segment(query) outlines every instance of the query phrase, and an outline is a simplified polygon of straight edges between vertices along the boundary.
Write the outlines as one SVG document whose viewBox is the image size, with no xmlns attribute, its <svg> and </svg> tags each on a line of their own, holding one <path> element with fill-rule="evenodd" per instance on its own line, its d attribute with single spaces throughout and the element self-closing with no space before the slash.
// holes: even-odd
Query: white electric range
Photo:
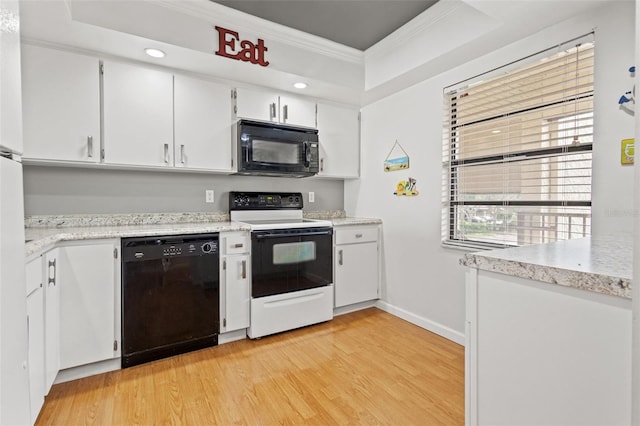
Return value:
<svg viewBox="0 0 640 426">
<path fill-rule="evenodd" d="M 251 251 L 251 303 L 250 326 L 247 332 L 250 339 L 333 319 L 333 232 L 331 222 L 327 221 L 303 218 L 303 199 L 301 193 L 245 192 L 229 192 L 230 220 L 247 224 L 251 227 L 252 246 Z"/>
</svg>

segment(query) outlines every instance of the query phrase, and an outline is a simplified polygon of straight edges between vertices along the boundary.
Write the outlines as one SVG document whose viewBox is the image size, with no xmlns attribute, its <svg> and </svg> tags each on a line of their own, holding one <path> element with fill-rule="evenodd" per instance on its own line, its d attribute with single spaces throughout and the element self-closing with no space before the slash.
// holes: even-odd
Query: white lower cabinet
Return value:
<svg viewBox="0 0 640 426">
<path fill-rule="evenodd" d="M 54 248 L 27 263 L 26 268 L 27 300 L 27 318 L 29 342 L 28 352 L 31 422 L 35 423 L 46 396 L 61 370 L 119 357 L 120 353 L 117 343 L 120 339 L 119 322 L 120 272 L 118 254 L 119 240 L 97 240 Z"/>
<path fill-rule="evenodd" d="M 379 298 L 379 286 L 380 278 L 379 267 L 380 263 L 379 256 L 379 225 L 369 225 L 367 226 L 347 226 L 334 228 L 334 270 L 335 308 Z"/>
<path fill-rule="evenodd" d="M 28 349 L 29 389 L 30 387 L 30 418 L 31 424 L 35 424 L 38 415 L 44 403 L 45 389 L 45 351 L 44 344 L 45 340 L 44 311 L 44 292 L 42 268 L 42 259 L 39 257 L 29 262 L 26 266 L 27 300 Z"/>
<path fill-rule="evenodd" d="M 118 342 L 119 334 L 116 325 L 116 314 L 117 310 L 116 299 L 119 293 L 117 283 L 119 259 L 116 259 L 119 245 L 116 240 L 107 240 L 77 245 L 72 245 L 59 248 L 59 253 L 57 267 L 61 270 L 60 289 L 60 370 L 114 358 L 120 355 Z"/>
<path fill-rule="evenodd" d="M 44 318 L 45 324 L 44 328 L 45 338 L 45 395 L 48 393 L 60 369 L 60 292 L 58 268 L 58 261 L 59 249 L 52 249 L 42 256 L 44 272 Z"/>
<path fill-rule="evenodd" d="M 251 264 L 250 249 L 251 241 L 249 233 L 245 232 L 220 233 L 221 258 L 220 256 L 221 267 L 220 300 L 221 300 L 220 313 L 221 323 L 219 332 L 228 332 L 249 327 L 250 322 L 251 274 L 250 270 Z"/>
<path fill-rule="evenodd" d="M 465 392 L 466 407 L 465 424 L 472 425 L 631 425 L 631 399 L 632 307 L 629 299 L 487 271 L 468 268 L 466 275 Z"/>
</svg>

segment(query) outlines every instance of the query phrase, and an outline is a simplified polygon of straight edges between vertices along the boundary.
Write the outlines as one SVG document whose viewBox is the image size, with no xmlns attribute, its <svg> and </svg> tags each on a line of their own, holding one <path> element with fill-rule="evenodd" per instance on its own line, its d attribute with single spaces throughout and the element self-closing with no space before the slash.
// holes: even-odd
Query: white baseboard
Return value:
<svg viewBox="0 0 640 426">
<path fill-rule="evenodd" d="M 246 339 L 247 337 L 246 329 L 234 330 L 236 331 L 227 332 L 219 334 L 218 339 L 218 345 L 229 343 L 235 341 Z"/>
<path fill-rule="evenodd" d="M 377 300 L 371 300 L 369 301 L 361 302 L 350 305 L 334 308 L 334 317 L 337 316 L 357 311 L 376 306 Z"/>
<path fill-rule="evenodd" d="M 79 366 L 59 371 L 54 381 L 54 384 L 62 383 L 86 377 L 111 371 L 119 370 L 121 367 L 121 357 L 98 362 Z"/>
<path fill-rule="evenodd" d="M 465 338 L 464 333 L 452 329 L 441 324 L 420 316 L 414 314 L 403 309 L 394 306 L 386 302 L 380 300 L 376 302 L 375 306 L 382 310 L 405 320 L 420 327 L 437 334 L 456 343 L 464 346 Z"/>
</svg>

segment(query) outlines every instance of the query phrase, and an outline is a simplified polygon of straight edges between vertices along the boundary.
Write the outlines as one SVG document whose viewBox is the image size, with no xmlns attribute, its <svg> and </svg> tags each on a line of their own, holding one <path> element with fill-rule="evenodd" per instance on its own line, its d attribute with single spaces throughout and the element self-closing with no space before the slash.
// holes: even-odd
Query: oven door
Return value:
<svg viewBox="0 0 640 426">
<path fill-rule="evenodd" d="M 333 260 L 332 255 L 332 227 L 322 227 L 320 228 L 305 228 L 252 231 L 252 297 L 256 298 L 314 288 L 328 285 L 332 283 Z"/>
</svg>

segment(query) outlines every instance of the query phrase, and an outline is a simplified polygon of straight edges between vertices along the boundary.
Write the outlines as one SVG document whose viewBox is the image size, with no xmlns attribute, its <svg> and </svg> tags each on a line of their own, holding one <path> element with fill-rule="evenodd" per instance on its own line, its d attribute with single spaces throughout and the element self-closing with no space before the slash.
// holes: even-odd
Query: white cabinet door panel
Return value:
<svg viewBox="0 0 640 426">
<path fill-rule="evenodd" d="M 175 139 L 174 163 L 176 167 L 231 171 L 232 145 L 231 137 L 232 119 L 232 111 L 231 88 L 220 84 L 176 75 L 174 79 Z"/>
<path fill-rule="evenodd" d="M 132 65 L 114 62 L 105 62 L 103 79 L 104 95 L 104 146 L 106 163 L 145 166 L 173 166 L 173 75 L 164 72 Z"/>
<path fill-rule="evenodd" d="M 60 369 L 60 281 L 61 277 L 59 273 L 59 249 L 52 249 L 44 255 L 44 264 L 45 276 L 44 285 L 45 291 L 44 295 L 45 301 L 44 315 L 45 319 L 45 367 L 46 371 L 45 380 L 45 393 L 47 395 Z"/>
<path fill-rule="evenodd" d="M 264 91 L 242 88 L 236 88 L 236 117 L 241 118 L 253 119 L 257 120 L 278 122 L 278 96 L 275 92 Z"/>
<path fill-rule="evenodd" d="M 40 159 L 95 163 L 100 161 L 100 115 L 99 62 L 97 58 L 25 44 L 22 45 L 22 85 L 24 132 L 24 159 Z"/>
<path fill-rule="evenodd" d="M 30 395 L 31 419 L 31 424 L 35 424 L 36 419 L 44 403 L 45 390 L 45 386 L 44 311 L 44 294 L 43 277 L 42 258 L 39 257 L 26 264 L 27 300 L 28 348 L 29 385 Z"/>
<path fill-rule="evenodd" d="M 43 288 L 38 287 L 27 298 L 28 338 L 29 349 L 28 353 L 29 371 L 30 404 L 31 412 L 31 424 L 35 424 L 38 415 L 44 403 L 45 387 L 45 370 L 44 347 L 44 307 Z M 38 264 L 40 267 L 40 259 L 38 259 Z"/>
<path fill-rule="evenodd" d="M 61 369 L 73 367 L 112 358 L 114 357 L 115 323 L 115 267 L 113 255 L 115 244 L 96 244 L 64 247 L 60 248 L 59 267 L 65 273 L 60 283 L 60 319 L 61 323 L 60 344 Z"/>
<path fill-rule="evenodd" d="M 1 0 L 0 5 L 0 11 L 2 18 L 2 26 L 0 32 L 0 146 L 9 151 L 17 153 L 23 153 L 23 145 L 21 97 L 20 89 L 21 85 L 21 66 L 20 62 L 21 48 L 19 19 L 20 21 L 20 2 Z"/>
<path fill-rule="evenodd" d="M 225 302 L 226 326 L 223 320 L 224 331 L 231 331 L 249 327 L 250 291 L 250 255 L 236 255 L 226 257 L 225 283 Z"/>
<path fill-rule="evenodd" d="M 335 306 L 338 307 L 379 298 L 378 297 L 378 270 L 377 263 L 378 255 L 377 242 L 368 242 L 370 243 L 340 245 L 335 247 L 336 252 L 334 257 L 335 265 Z"/>
<path fill-rule="evenodd" d="M 280 104 L 280 121 L 283 123 L 308 127 L 316 128 L 316 106 L 315 102 L 308 100 L 294 97 L 280 96 L 279 102 Z"/>
<path fill-rule="evenodd" d="M 346 178 L 354 178 L 359 176 L 360 160 L 360 133 L 359 110 L 321 103 L 318 106 L 318 125 L 320 149 L 320 171 L 318 176 Z"/>
</svg>

